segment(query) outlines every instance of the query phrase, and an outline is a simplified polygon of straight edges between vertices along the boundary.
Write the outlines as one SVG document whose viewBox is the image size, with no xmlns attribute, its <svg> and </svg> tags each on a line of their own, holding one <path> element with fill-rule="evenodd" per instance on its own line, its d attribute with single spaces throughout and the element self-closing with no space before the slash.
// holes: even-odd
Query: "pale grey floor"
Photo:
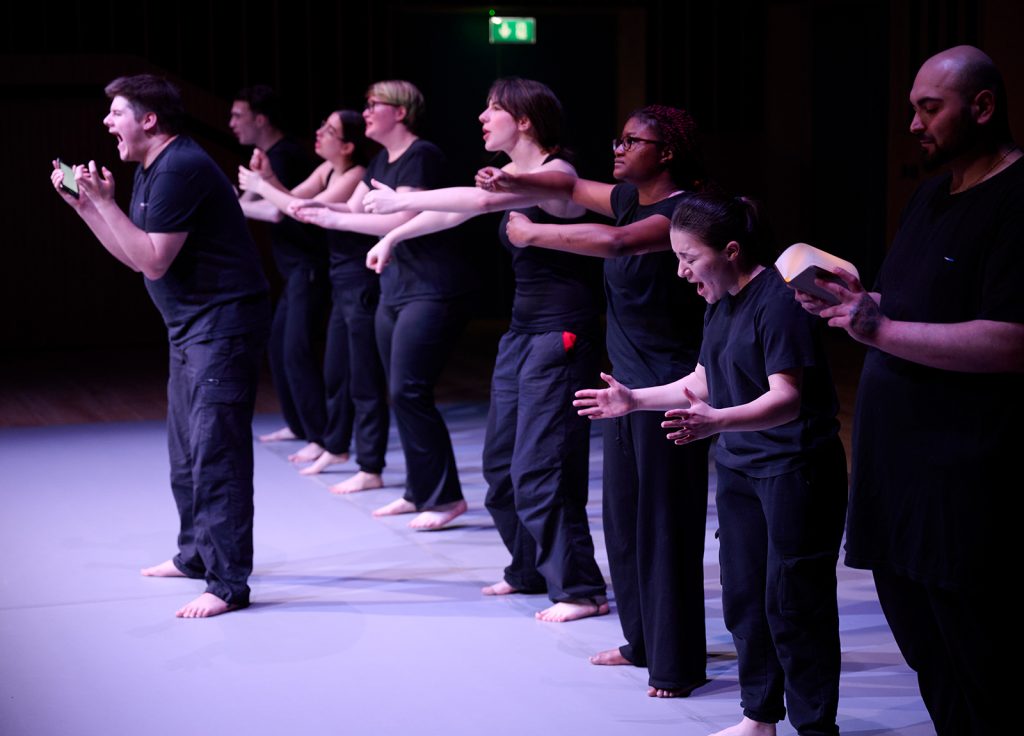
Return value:
<svg viewBox="0 0 1024 736">
<path fill-rule="evenodd" d="M 711 683 L 686 700 L 649 700 L 642 669 L 591 667 L 586 655 L 622 642 L 615 615 L 567 624 L 544 624 L 532 619 L 543 597 L 482 598 L 478 588 L 499 578 L 506 554 L 483 506 L 480 460 L 484 408 L 476 404 L 446 407 L 471 511 L 451 530 L 418 534 L 404 527 L 408 517 L 371 519 L 370 510 L 399 495 L 403 461 L 393 436 L 386 479 L 396 487 L 341 498 L 325 492 L 341 473 L 303 479 L 284 459 L 295 443 L 256 447 L 256 556 L 251 609 L 204 621 L 175 620 L 172 612 L 203 589 L 198 581 L 144 579 L 137 568 L 166 559 L 173 551 L 176 518 L 168 487 L 163 426 L 157 422 L 0 430 L 0 735 L 15 736 L 223 733 L 268 734 L 494 734 L 706 734 L 739 719 L 733 648 L 721 622 L 713 504 L 706 537 L 706 594 Z M 840 596 L 844 666 L 839 725 L 848 734 L 932 734 L 915 685 L 884 624 L 868 575 L 840 568 Z M 600 562 L 606 571 L 600 523 L 599 443 L 594 445 L 591 516 Z M 257 431 L 277 428 L 276 417 L 257 417 Z"/>
</svg>

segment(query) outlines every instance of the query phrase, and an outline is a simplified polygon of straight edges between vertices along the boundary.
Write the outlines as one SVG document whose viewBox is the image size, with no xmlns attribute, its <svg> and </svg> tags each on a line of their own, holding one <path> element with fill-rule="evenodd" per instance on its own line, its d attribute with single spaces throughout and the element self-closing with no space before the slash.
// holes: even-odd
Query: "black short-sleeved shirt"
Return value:
<svg viewBox="0 0 1024 736">
<path fill-rule="evenodd" d="M 536 247 L 518 248 L 510 243 L 506 229 L 510 214 L 506 211 L 499 226 L 499 239 L 510 253 L 515 277 L 515 291 L 510 329 L 519 333 L 536 334 L 553 331 L 569 331 L 581 334 L 594 333 L 597 328 L 601 307 L 599 294 L 600 262 L 595 258 Z M 550 214 L 539 206 L 513 210 L 527 216 L 533 223 L 566 224 L 581 222 L 584 218 L 562 219 Z"/>
<path fill-rule="evenodd" d="M 705 305 L 692 285 L 677 277 L 677 257 L 669 250 L 659 252 L 605 259 L 604 269 L 607 303 L 607 348 L 616 378 L 632 388 L 659 385 L 675 380 L 693 370 L 701 340 L 701 328 Z M 640 205 L 636 187 L 630 184 L 617 184 L 612 191 L 611 202 L 617 226 L 627 225 L 656 215 L 670 220 L 679 197 L 675 195 L 650 205 Z"/>
<path fill-rule="evenodd" d="M 393 251 L 391 264 L 381 274 L 382 303 L 394 306 L 421 299 L 444 300 L 460 296 L 470 291 L 465 255 L 462 251 L 458 228 L 402 241 Z M 371 180 L 374 179 L 392 188 L 409 187 L 420 189 L 433 189 L 447 186 L 447 162 L 441 150 L 432 143 L 418 139 L 396 160 L 389 163 L 387 150 L 382 150 L 376 155 L 368 167 L 364 182 L 372 188 Z"/>
<path fill-rule="evenodd" d="M 773 477 L 806 465 L 810 454 L 834 440 L 838 432 L 838 403 L 821 340 L 819 320 L 802 309 L 775 268 L 765 268 L 735 296 L 726 294 L 721 300 L 707 307 L 700 361 L 705 368 L 709 392 L 709 405 L 718 409 L 747 404 L 769 391 L 768 376 L 788 370 L 802 369 L 800 416 L 786 424 L 759 431 L 722 432 L 716 446 L 716 462 L 753 477 Z"/>
<path fill-rule="evenodd" d="M 148 168 L 136 168 L 129 217 L 136 226 L 148 233 L 188 233 L 184 244 L 165 275 L 157 280 L 146 279 L 146 286 L 168 329 L 170 342 L 180 346 L 214 338 L 235 335 L 266 327 L 269 317 L 268 286 L 260 266 L 259 257 L 231 184 L 213 160 L 190 137 L 178 136 L 169 143 Z"/>
<path fill-rule="evenodd" d="M 323 228 L 301 223 L 289 217 L 284 217 L 281 221 L 270 225 L 274 259 L 280 273 L 285 276 L 295 268 L 302 266 L 321 266 L 326 264 L 326 236 Z M 295 141 L 283 137 L 265 152 L 276 178 L 289 190 L 303 182 L 315 168 L 315 163 Z"/>
<path fill-rule="evenodd" d="M 1012 479 L 1019 479 L 1020 425 L 1024 412 L 1024 376 L 1017 374 L 980 374 L 933 369 L 875 350 L 868 350 L 858 391 L 854 438 L 854 457 L 846 561 L 852 567 L 884 568 L 926 584 L 960 590 L 1005 567 L 1009 538 L 1009 498 L 1015 493 Z M 877 284 L 883 313 L 890 319 L 930 323 L 958 323 L 981 319 L 1024 324 L 1024 159 L 994 177 L 961 193 L 950 195 L 948 174 L 925 182 L 916 192 L 903 214 L 899 231 L 882 266 Z"/>
<path fill-rule="evenodd" d="M 380 277 L 366 267 L 366 256 L 369 250 L 378 241 L 378 237 L 357 233 L 328 229 L 326 233 L 329 252 L 329 259 L 331 279 L 337 283 L 343 282 L 362 283 L 368 280 L 376 280 Z"/>
</svg>

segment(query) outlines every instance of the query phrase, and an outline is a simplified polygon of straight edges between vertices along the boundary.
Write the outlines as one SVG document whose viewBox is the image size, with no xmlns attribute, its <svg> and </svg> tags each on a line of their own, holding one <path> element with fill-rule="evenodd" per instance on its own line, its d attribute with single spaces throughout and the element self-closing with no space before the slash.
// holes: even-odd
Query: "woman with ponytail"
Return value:
<svg viewBox="0 0 1024 736">
<path fill-rule="evenodd" d="M 840 657 L 835 571 L 844 522 L 847 493 L 845 452 L 838 436 L 838 403 L 815 320 L 801 308 L 772 264 L 774 255 L 753 202 L 708 194 L 682 196 L 672 219 L 671 242 L 678 259 L 678 276 L 693 284 L 708 304 L 699 360 L 693 373 L 665 385 L 632 390 L 609 375 L 603 376 L 609 388 L 577 392 L 579 413 L 593 419 L 623 416 L 636 411 L 667 411 L 664 426 L 673 445 L 684 445 L 716 435 L 717 502 L 724 617 L 736 645 L 743 721 L 715 736 L 771 736 L 786 713 L 799 734 L 836 734 Z"/>
<path fill-rule="evenodd" d="M 327 415 L 322 454 L 300 474 L 313 475 L 332 465 L 347 462 L 354 427 L 358 472 L 331 487 L 332 492 L 341 494 L 381 487 L 388 435 L 389 414 L 383 368 L 378 353 L 373 321 L 380 293 L 379 278 L 362 267 L 366 252 L 374 244 L 374 237 L 335 230 L 327 230 L 332 301 L 324 363 Z M 355 110 L 337 110 L 322 122 L 316 133 L 315 151 L 325 161 L 303 182 L 288 192 L 272 174 L 264 158 L 254 156 L 251 169 L 239 168 L 239 188 L 259 194 L 267 204 L 275 206 L 278 217 L 310 203 L 335 203 L 348 201 L 365 174 L 372 146 L 366 137 L 363 116 Z"/>
</svg>

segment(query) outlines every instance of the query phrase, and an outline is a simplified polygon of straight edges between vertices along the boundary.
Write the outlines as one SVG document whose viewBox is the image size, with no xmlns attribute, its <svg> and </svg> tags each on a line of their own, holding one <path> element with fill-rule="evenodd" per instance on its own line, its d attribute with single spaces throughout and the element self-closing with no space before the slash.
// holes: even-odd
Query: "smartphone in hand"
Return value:
<svg viewBox="0 0 1024 736">
<path fill-rule="evenodd" d="M 61 186 L 63 190 L 75 198 L 79 198 L 79 191 L 77 183 L 75 180 L 73 168 L 58 158 L 57 161 L 63 175 Z"/>
</svg>

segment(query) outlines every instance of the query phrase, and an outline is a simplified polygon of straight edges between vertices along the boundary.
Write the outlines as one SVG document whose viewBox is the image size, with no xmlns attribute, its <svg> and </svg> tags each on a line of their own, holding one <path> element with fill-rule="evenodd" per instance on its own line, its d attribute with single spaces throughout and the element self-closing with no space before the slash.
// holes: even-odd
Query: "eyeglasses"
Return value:
<svg viewBox="0 0 1024 736">
<path fill-rule="evenodd" d="M 345 140 L 340 132 L 330 124 L 327 119 L 321 121 L 320 125 L 318 129 L 324 131 L 341 141 L 344 142 Z"/>
<path fill-rule="evenodd" d="M 635 145 L 639 143 L 647 143 L 660 145 L 664 143 L 663 141 L 641 138 L 627 135 L 623 138 L 616 138 L 612 140 L 612 148 L 613 152 L 617 150 L 621 147 L 625 153 L 632 150 Z"/>
<path fill-rule="evenodd" d="M 372 113 L 378 105 L 383 105 L 393 107 L 397 107 L 402 106 L 397 103 L 394 103 L 381 100 L 367 99 L 364 110 Z"/>
</svg>

